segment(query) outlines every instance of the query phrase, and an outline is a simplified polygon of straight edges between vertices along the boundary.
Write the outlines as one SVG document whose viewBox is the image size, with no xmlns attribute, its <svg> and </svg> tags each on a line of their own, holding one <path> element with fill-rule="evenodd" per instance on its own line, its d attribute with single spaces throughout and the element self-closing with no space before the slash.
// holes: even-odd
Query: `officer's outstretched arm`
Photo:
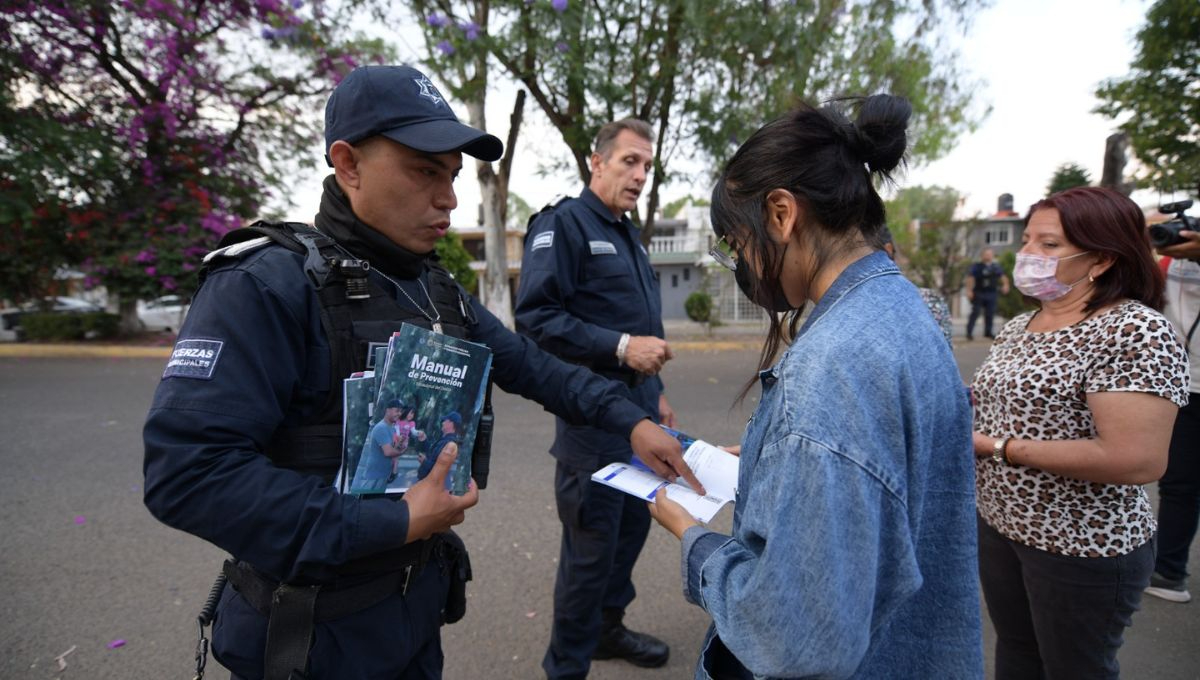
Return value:
<svg viewBox="0 0 1200 680">
<path fill-rule="evenodd" d="M 428 538 L 436 533 L 443 532 L 464 521 L 466 510 L 478 502 L 478 491 L 473 480 L 469 484 L 467 492 L 462 496 L 453 496 L 446 488 L 446 478 L 457 456 L 457 446 L 446 446 L 440 453 L 430 474 L 412 486 L 405 494 L 402 500 L 408 505 L 409 519 L 406 543 Z"/>
</svg>

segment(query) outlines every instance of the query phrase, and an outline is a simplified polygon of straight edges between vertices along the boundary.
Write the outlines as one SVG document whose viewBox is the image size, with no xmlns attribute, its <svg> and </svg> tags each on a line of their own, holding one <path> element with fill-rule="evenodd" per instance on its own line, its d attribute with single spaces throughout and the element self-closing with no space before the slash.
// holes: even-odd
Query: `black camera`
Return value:
<svg viewBox="0 0 1200 680">
<path fill-rule="evenodd" d="M 1194 205 L 1191 200 L 1184 200 L 1161 205 L 1159 211 L 1165 214 L 1175 214 L 1175 219 L 1149 226 L 1149 237 L 1154 248 L 1159 249 L 1183 243 L 1188 240 L 1180 235 L 1181 230 L 1200 231 L 1200 221 L 1183 213 Z"/>
</svg>

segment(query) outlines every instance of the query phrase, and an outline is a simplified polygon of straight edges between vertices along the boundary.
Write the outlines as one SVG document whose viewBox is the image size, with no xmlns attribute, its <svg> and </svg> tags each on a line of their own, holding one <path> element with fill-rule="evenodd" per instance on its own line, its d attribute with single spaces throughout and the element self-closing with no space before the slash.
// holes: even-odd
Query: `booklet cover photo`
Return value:
<svg viewBox="0 0 1200 680">
<path fill-rule="evenodd" d="M 343 463 L 335 483 L 342 492 L 357 495 L 402 493 L 431 471 L 438 454 L 449 447 L 457 447 L 458 457 L 447 479 L 447 486 L 456 496 L 465 493 L 471 476 L 471 457 L 491 364 L 491 351 L 485 346 L 406 324 L 392 336 L 385 349 L 372 354 L 373 371 L 353 374 L 344 381 Z"/>
</svg>

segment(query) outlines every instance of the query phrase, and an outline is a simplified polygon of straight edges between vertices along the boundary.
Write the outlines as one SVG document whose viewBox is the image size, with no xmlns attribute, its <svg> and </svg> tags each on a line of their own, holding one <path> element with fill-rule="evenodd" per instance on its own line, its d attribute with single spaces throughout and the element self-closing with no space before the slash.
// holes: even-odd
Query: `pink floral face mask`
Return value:
<svg viewBox="0 0 1200 680">
<path fill-rule="evenodd" d="M 1067 257 L 1046 256 L 1017 253 L 1013 275 L 1014 285 L 1025 295 L 1044 301 L 1051 301 L 1063 297 L 1075 286 L 1088 277 L 1086 276 L 1069 285 L 1061 282 L 1056 278 L 1057 265 L 1061 261 L 1087 254 L 1087 250 Z"/>
</svg>

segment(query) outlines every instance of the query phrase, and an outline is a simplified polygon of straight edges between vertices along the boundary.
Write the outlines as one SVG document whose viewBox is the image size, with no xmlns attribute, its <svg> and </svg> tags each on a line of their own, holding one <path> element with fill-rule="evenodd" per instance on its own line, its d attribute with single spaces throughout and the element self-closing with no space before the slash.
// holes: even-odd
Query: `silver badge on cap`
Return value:
<svg viewBox="0 0 1200 680">
<path fill-rule="evenodd" d="M 414 82 L 419 86 L 419 96 L 430 100 L 434 105 L 438 105 L 442 104 L 444 100 L 437 89 L 427 77 L 422 76 L 421 78 L 414 78 Z"/>
</svg>

